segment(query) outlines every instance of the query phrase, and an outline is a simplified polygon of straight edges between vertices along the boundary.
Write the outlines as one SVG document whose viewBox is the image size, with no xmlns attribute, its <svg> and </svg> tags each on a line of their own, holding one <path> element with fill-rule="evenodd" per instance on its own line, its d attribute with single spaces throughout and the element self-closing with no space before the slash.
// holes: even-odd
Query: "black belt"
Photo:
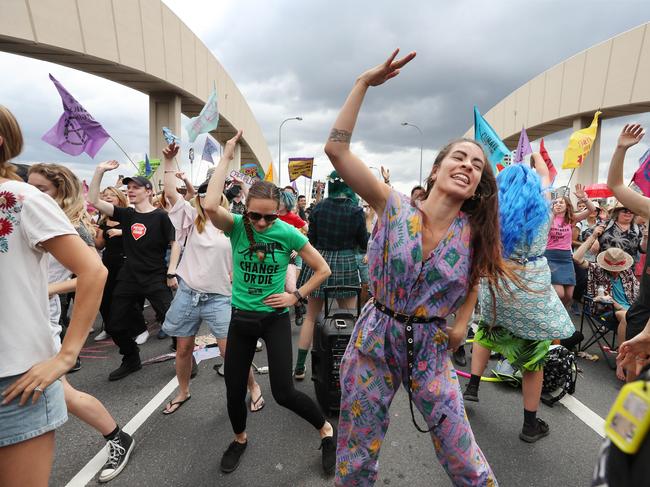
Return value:
<svg viewBox="0 0 650 487">
<path fill-rule="evenodd" d="M 409 399 L 409 404 L 412 421 L 417 430 L 423 433 L 428 433 L 441 424 L 446 418 L 445 414 L 441 415 L 439 422 L 427 430 L 420 427 L 417 423 L 414 414 L 412 400 L 412 391 L 411 389 L 412 377 L 411 373 L 414 366 L 414 345 L 413 330 L 412 323 L 432 323 L 440 320 L 440 318 L 421 317 L 399 313 L 396 312 L 375 300 L 373 300 L 374 306 L 382 312 L 399 322 L 405 324 L 405 330 L 407 354 L 407 375 L 408 385 L 406 387 Z"/>
<path fill-rule="evenodd" d="M 528 256 L 512 257 L 508 260 L 511 260 L 520 264 L 521 265 L 525 265 L 529 262 L 532 262 L 540 259 L 546 256 L 542 255 L 544 254 L 536 256 Z"/>
</svg>

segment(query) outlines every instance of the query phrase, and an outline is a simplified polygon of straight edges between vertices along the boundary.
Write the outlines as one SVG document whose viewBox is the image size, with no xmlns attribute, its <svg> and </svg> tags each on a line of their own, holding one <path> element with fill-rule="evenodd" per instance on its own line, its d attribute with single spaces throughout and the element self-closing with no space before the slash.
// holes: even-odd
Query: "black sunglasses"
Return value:
<svg viewBox="0 0 650 487">
<path fill-rule="evenodd" d="M 250 211 L 246 213 L 246 215 L 250 220 L 255 222 L 261 220 L 259 219 L 264 219 L 267 223 L 271 223 L 277 219 L 279 215 L 274 213 L 272 214 L 262 214 L 255 212 L 250 212 Z"/>
</svg>

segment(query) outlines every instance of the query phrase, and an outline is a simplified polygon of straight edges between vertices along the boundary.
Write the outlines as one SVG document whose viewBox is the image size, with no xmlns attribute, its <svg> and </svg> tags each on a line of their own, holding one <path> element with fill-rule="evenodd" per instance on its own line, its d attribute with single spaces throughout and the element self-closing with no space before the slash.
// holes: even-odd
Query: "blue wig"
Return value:
<svg viewBox="0 0 650 487">
<path fill-rule="evenodd" d="M 507 167 L 498 174 L 497 179 L 499 197 L 501 236 L 504 257 L 509 257 L 517 244 L 521 242 L 531 246 L 541 227 L 549 221 L 550 213 L 550 206 L 548 200 L 544 197 L 539 176 L 534 170 L 523 164 L 514 164 Z"/>
<path fill-rule="evenodd" d="M 287 212 L 291 212 L 295 206 L 296 204 L 296 198 L 293 193 L 292 193 L 288 191 L 280 191 L 280 199 L 281 201 L 284 205 Z"/>
</svg>

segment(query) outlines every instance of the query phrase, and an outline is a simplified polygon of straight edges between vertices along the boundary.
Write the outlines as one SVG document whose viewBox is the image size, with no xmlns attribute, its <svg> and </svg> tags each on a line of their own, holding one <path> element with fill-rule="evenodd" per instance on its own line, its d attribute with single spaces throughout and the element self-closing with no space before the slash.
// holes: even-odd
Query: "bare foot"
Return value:
<svg viewBox="0 0 650 487">
<path fill-rule="evenodd" d="M 187 401 L 191 398 L 191 394 L 183 394 L 179 393 L 168 403 L 162 413 L 167 415 L 175 412 Z"/>
<path fill-rule="evenodd" d="M 250 408 L 251 412 L 256 412 L 261 410 L 265 406 L 265 402 L 263 397 L 261 391 L 259 384 L 255 383 L 251 390 L 250 389 L 251 399 Z"/>
</svg>

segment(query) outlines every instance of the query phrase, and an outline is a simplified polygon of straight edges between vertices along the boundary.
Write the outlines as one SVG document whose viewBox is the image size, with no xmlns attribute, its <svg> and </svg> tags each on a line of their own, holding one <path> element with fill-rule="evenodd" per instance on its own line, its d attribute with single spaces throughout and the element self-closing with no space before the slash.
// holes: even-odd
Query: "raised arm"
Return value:
<svg viewBox="0 0 650 487">
<path fill-rule="evenodd" d="M 607 184 L 614 194 L 614 195 L 624 206 L 633 211 L 633 213 L 644 216 L 646 219 L 650 219 L 650 198 L 644 196 L 634 191 L 625 184 L 623 175 L 625 154 L 629 148 L 637 144 L 643 137 L 645 133 L 643 127 L 639 124 L 626 124 L 623 129 L 618 139 L 616 148 L 613 154 L 608 173 Z"/>
<path fill-rule="evenodd" d="M 551 184 L 550 179 L 549 171 L 548 167 L 541 154 L 537 153 L 533 153 L 531 156 L 531 166 L 536 172 L 540 178 L 541 185 L 546 197 L 546 198 L 550 200 L 550 193 L 548 190 Z"/>
<path fill-rule="evenodd" d="M 588 197 L 585 191 L 584 185 L 576 184 L 574 194 L 580 202 L 584 202 L 586 206 L 586 209 L 580 212 L 575 213 L 573 222 L 574 224 L 587 218 L 596 208 L 592 201 Z"/>
<path fill-rule="evenodd" d="M 196 191 L 194 187 L 189 178 L 184 173 L 180 172 L 181 173 L 176 173 L 176 177 L 182 180 L 185 184 L 186 189 L 186 193 L 184 196 L 184 200 L 189 201 L 196 196 Z"/>
<path fill-rule="evenodd" d="M 178 154 L 179 146 L 174 143 L 170 143 L 167 147 L 163 149 L 164 186 L 164 192 L 165 196 L 169 201 L 172 207 L 175 205 L 180 196 L 176 187 L 176 180 L 174 167 L 174 158 Z"/>
<path fill-rule="evenodd" d="M 119 167 L 119 163 L 115 159 L 98 164 L 90 184 L 87 197 L 89 202 L 99 211 L 109 216 L 109 217 L 113 216 L 114 210 L 114 206 L 110 203 L 104 201 L 100 199 L 100 187 L 103 176 L 105 172 L 113 170 Z"/>
<path fill-rule="evenodd" d="M 232 229 L 234 221 L 232 214 L 220 205 L 223 192 L 224 184 L 229 163 L 234 157 L 236 145 L 241 137 L 243 132 L 240 129 L 232 138 L 227 141 L 221 158 L 210 179 L 204 203 L 204 208 L 213 225 L 228 234 Z"/>
<path fill-rule="evenodd" d="M 341 110 L 330 133 L 328 140 L 325 146 L 325 152 L 339 174 L 351 188 L 373 207 L 378 214 L 382 215 L 390 190 L 389 186 L 378 181 L 363 161 L 350 151 L 350 141 L 362 103 L 368 87 L 380 85 L 399 74 L 401 68 L 413 59 L 416 55 L 414 51 L 399 60 L 395 60 L 400 49 L 396 49 L 385 62 L 363 73 L 356 81 Z"/>
<path fill-rule="evenodd" d="M 77 234 L 58 236 L 41 243 L 42 247 L 51 254 L 65 267 L 74 273 L 77 277 L 75 305 L 73 309 L 71 320 L 60 351 L 50 359 L 35 365 L 3 392 L 3 405 L 21 395 L 20 404 L 24 405 L 32 395 L 32 402 L 36 402 L 41 395 L 35 388 L 45 389 L 69 370 L 73 365 L 88 335 L 89 330 L 97 314 L 107 274 L 107 270 L 102 264 L 96 252 L 85 244 Z"/>
<path fill-rule="evenodd" d="M 584 258 L 586 253 L 594 244 L 597 240 L 599 236 L 603 233 L 604 228 L 602 225 L 598 225 L 594 230 L 590 236 L 578 247 L 573 255 L 573 259 L 575 263 L 584 268 L 586 268 L 588 265 Z"/>
</svg>

